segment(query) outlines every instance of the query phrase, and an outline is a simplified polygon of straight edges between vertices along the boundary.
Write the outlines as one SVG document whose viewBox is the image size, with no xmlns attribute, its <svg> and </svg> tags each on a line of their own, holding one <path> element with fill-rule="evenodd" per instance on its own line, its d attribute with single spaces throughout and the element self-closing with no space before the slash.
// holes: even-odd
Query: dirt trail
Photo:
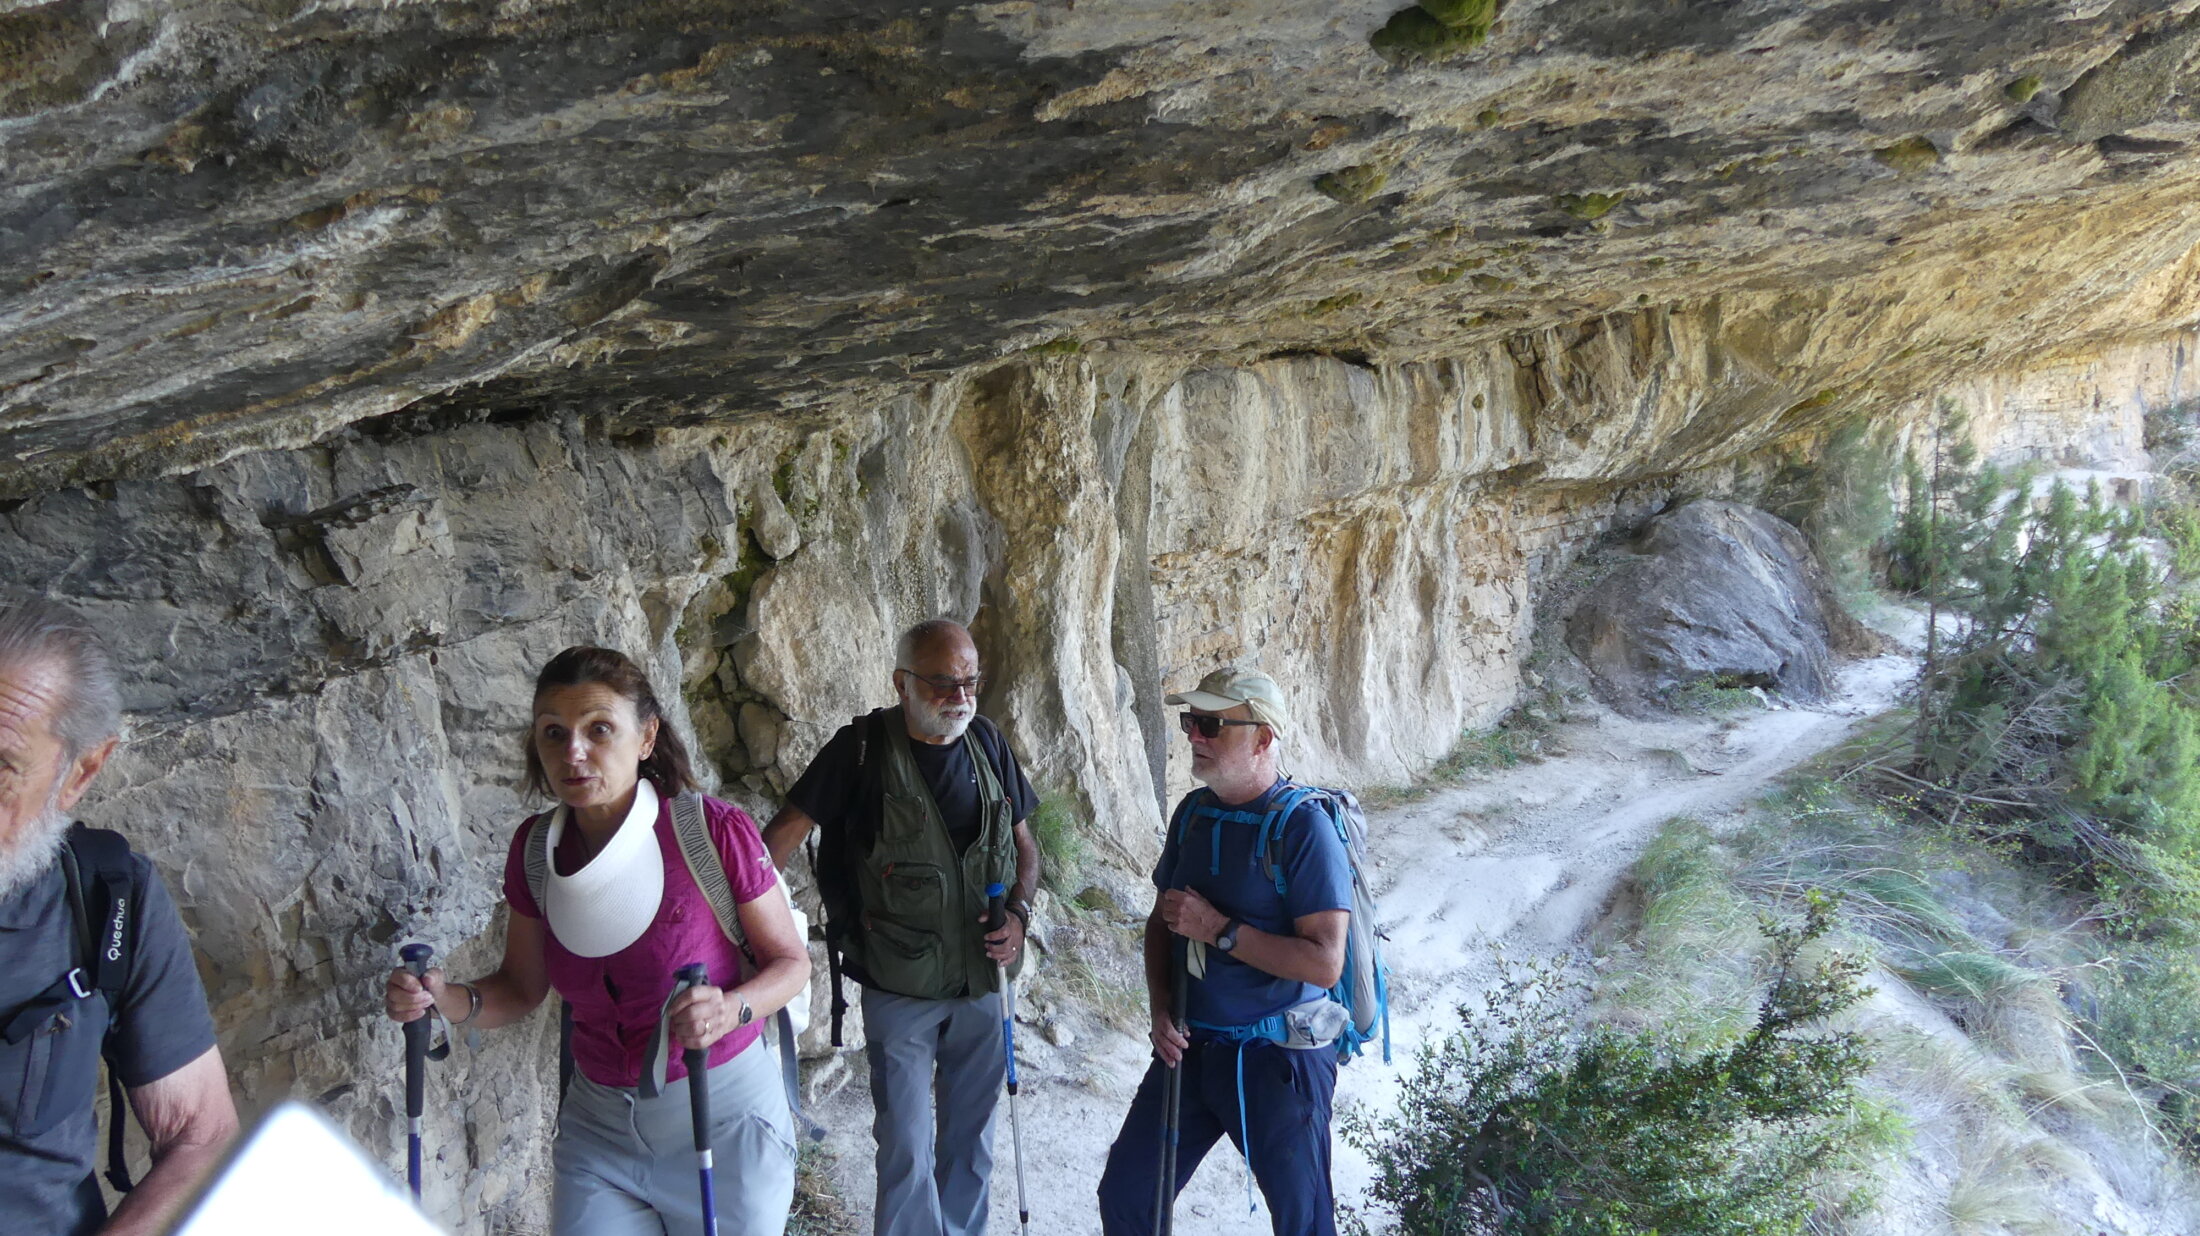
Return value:
<svg viewBox="0 0 2200 1236">
<path fill-rule="evenodd" d="M 1609 904 L 1622 877 L 1658 826 L 1678 815 L 1710 816 L 1743 806 L 1778 776 L 1844 740 L 1861 720 L 1889 709 L 1916 667 L 1910 656 L 1889 655 L 1844 666 L 1834 698 L 1818 706 L 1767 709 L 1719 719 L 1632 720 L 1598 708 L 1560 728 L 1554 745 L 1564 753 L 1370 815 L 1372 846 L 1393 974 L 1394 1064 L 1366 1056 L 1341 1072 L 1337 1103 L 1390 1111 L 1419 1044 L 1446 1032 L 1456 1007 L 1489 979 L 1492 946 L 1501 943 L 1515 956 L 1558 951 L 1575 943 Z M 1099 1231 L 1094 1195 L 1101 1168 L 1149 1055 L 1143 1039 L 1077 1016 L 1069 1045 L 1054 1047 L 1030 1026 L 1018 1027 L 1023 1135 L 1034 1234 L 1091 1236 Z M 1209 1155 L 1179 1202 L 1178 1222 L 1186 1232 L 1255 1236 L 1272 1230 L 1256 1190 L 1249 1212 L 1244 1163 L 1225 1142 Z M 837 1157 L 835 1181 L 862 1231 L 868 1231 L 872 1195 L 870 1109 L 857 1058 L 853 1080 L 818 1107 Z M 996 1146 L 992 1232 L 1016 1232 L 1016 1187 L 1004 1104 Z M 1333 1175 L 1341 1203 L 1362 1197 L 1372 1174 L 1368 1162 L 1339 1140 Z"/>
</svg>

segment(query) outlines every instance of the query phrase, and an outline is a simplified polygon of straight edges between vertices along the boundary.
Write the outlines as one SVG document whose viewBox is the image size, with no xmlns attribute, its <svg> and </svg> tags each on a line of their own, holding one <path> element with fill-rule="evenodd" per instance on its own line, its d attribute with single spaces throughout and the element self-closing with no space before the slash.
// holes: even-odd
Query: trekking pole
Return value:
<svg viewBox="0 0 2200 1236">
<path fill-rule="evenodd" d="M 682 1055 L 689 1085 L 694 1139 L 698 1163 L 701 1207 L 705 1236 L 718 1236 L 718 1225 L 715 1207 L 707 1063 L 707 1049 L 689 1046 Z M 708 971 L 703 963 L 690 963 L 676 971 L 675 994 L 692 987 L 708 985 Z"/>
<path fill-rule="evenodd" d="M 417 1206 L 422 1196 L 424 1087 L 426 1060 L 432 1032 L 432 1016 L 424 1010 L 421 1016 L 403 1024 L 405 1063 L 405 1100 L 408 1123 L 408 1155 L 407 1178 L 411 1195 Z M 423 943 L 409 943 L 400 948 L 400 957 L 406 968 L 418 979 L 425 991 L 425 976 L 432 953 L 431 947 Z"/>
<path fill-rule="evenodd" d="M 1160 1172 L 1157 1180 L 1155 1228 L 1156 1236 L 1170 1236 L 1172 1231 L 1182 1088 L 1182 1058 L 1177 1064 L 1168 1066 L 1164 1092 L 1164 1125 L 1160 1156 Z M 1170 949 L 1172 1024 L 1182 1033 L 1185 1029 L 1189 977 L 1184 958 L 1173 940 Z"/>
<path fill-rule="evenodd" d="M 1003 994 L 1003 1037 L 1006 1077 L 1013 1145 L 1016 1165 L 1020 1230 L 1028 1234 L 1029 1212 L 1016 1102 L 1019 1088 L 1013 1040 L 1014 993 L 1006 962 L 997 962 L 997 970 Z M 989 934 L 1006 926 L 1005 887 L 995 882 L 987 888 L 989 903 L 987 927 Z"/>
</svg>

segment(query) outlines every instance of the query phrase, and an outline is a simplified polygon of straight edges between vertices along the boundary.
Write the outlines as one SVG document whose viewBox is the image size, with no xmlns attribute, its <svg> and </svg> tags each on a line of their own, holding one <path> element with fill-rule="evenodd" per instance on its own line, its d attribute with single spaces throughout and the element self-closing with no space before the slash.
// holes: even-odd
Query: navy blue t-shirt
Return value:
<svg viewBox="0 0 2200 1236">
<path fill-rule="evenodd" d="M 1279 855 L 1287 892 L 1280 896 L 1254 848 L 1261 825 L 1252 822 L 1219 820 L 1179 807 L 1154 876 L 1157 889 L 1188 888 L 1201 894 L 1222 912 L 1270 934 L 1291 935 L 1297 918 L 1324 911 L 1352 909 L 1352 884 L 1348 855 L 1324 807 L 1302 802 L 1283 827 Z M 1245 1025 L 1324 995 L 1324 988 L 1276 977 L 1211 947 L 1207 951 L 1205 977 L 1189 984 L 1190 1019 L 1218 1025 Z M 1226 810 L 1265 814 L 1267 804 L 1287 782 L 1280 780 L 1252 803 L 1216 804 Z"/>
<path fill-rule="evenodd" d="M 98 994 L 44 1016 L 17 1045 L 0 1044 L 0 1196 L 0 1233 L 76 1233 L 97 1232 L 106 1213 L 93 1174 L 99 1138 L 94 1112 L 102 1038 L 107 1019 L 104 996 Z M 146 858 L 133 852 L 131 860 L 141 897 L 133 918 L 134 939 L 113 1044 L 121 1082 L 132 1089 L 159 1080 L 200 1056 L 217 1041 L 187 934 L 163 883 Z M 78 962 L 75 921 L 58 858 L 44 876 L 0 905 L 0 1017 L 10 1016 Z"/>
</svg>

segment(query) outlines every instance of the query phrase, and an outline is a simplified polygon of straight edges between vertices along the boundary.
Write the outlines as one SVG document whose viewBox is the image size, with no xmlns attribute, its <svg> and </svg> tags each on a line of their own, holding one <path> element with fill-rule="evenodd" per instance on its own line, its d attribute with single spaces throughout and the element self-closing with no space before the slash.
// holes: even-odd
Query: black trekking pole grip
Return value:
<svg viewBox="0 0 2200 1236">
<path fill-rule="evenodd" d="M 986 931 L 988 935 L 1004 927 L 1006 918 L 1005 899 L 1005 886 L 996 883 L 988 886 L 988 907 L 986 923 Z"/>
<path fill-rule="evenodd" d="M 1188 1033 L 1188 999 L 1190 978 L 1188 965 L 1180 958 L 1173 967 L 1172 977 L 1171 1012 L 1172 1021 L 1180 1033 Z"/>
<path fill-rule="evenodd" d="M 431 1014 L 424 1010 L 421 1015 L 403 1025 L 405 1060 L 405 1106 L 408 1125 L 408 1184 L 415 1202 L 421 1198 L 423 1167 L 422 1143 L 423 1129 L 425 1066 L 432 1030 Z M 425 977 L 433 950 L 425 943 L 411 943 L 400 947 L 400 959 L 426 990 Z"/>
<path fill-rule="evenodd" d="M 707 1049 L 691 1046 L 684 1049 L 682 1058 L 687 1075 L 693 1136 L 698 1165 L 701 1208 L 706 1236 L 716 1236 L 718 1229 L 714 1192 L 714 1166 L 712 1148 Z M 676 970 L 676 991 L 710 984 L 707 967 L 701 963 L 691 963 Z"/>
</svg>

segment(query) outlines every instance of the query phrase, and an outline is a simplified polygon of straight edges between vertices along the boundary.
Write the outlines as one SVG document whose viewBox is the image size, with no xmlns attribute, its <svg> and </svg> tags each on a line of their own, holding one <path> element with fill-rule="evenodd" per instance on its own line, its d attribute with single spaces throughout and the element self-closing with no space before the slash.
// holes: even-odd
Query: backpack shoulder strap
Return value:
<svg viewBox="0 0 2200 1236">
<path fill-rule="evenodd" d="M 709 835 L 704 797 L 692 789 L 677 794 L 672 801 L 672 826 L 684 860 L 725 936 L 734 943 L 751 969 L 759 968 L 739 920 L 737 903 L 724 868 L 723 859 Z M 796 1039 L 790 1011 L 784 1006 L 765 1021 L 766 1038 L 777 1037 L 783 1085 L 794 1121 L 814 1140 L 822 1140 L 826 1130 L 803 1116 Z"/>
<path fill-rule="evenodd" d="M 690 873 L 708 903 L 724 935 L 754 964 L 747 940 L 739 921 L 737 904 L 720 855 L 709 834 L 702 794 L 688 789 L 673 797 L 671 815 L 675 837 Z"/>
<path fill-rule="evenodd" d="M 538 815 L 523 827 L 525 834 L 521 841 L 523 876 L 530 894 L 535 902 L 538 913 L 545 913 L 545 897 L 551 862 L 546 839 L 548 835 L 548 822 L 556 809 Z"/>
<path fill-rule="evenodd" d="M 1281 860 L 1281 849 L 1285 826 L 1300 806 L 1311 800 L 1328 802 L 1328 792 L 1319 788 L 1288 781 L 1270 806 L 1257 847 L 1265 875 L 1272 879 L 1279 897 L 1287 895 L 1287 876 Z"/>
<path fill-rule="evenodd" d="M 132 962 L 140 896 L 128 841 L 117 832 L 74 824 L 67 831 L 62 853 L 67 888 L 90 987 L 107 995 L 108 1023 L 103 1030 L 102 1055 L 106 1068 L 110 1106 L 107 1181 L 120 1194 L 133 1188 L 125 1152 L 125 1127 L 129 1111 L 110 1041 Z"/>
<path fill-rule="evenodd" d="M 135 938 L 136 914 L 139 898 L 128 842 L 117 832 L 72 824 L 66 835 L 71 871 L 70 894 L 77 912 L 82 941 L 90 946 L 88 970 L 94 988 L 118 997 L 126 985 Z"/>
<path fill-rule="evenodd" d="M 1181 845 L 1190 819 L 1202 809 L 1211 809 L 1214 798 L 1212 790 L 1203 786 L 1186 795 L 1179 803 L 1173 815 L 1170 828 Z"/>
</svg>

